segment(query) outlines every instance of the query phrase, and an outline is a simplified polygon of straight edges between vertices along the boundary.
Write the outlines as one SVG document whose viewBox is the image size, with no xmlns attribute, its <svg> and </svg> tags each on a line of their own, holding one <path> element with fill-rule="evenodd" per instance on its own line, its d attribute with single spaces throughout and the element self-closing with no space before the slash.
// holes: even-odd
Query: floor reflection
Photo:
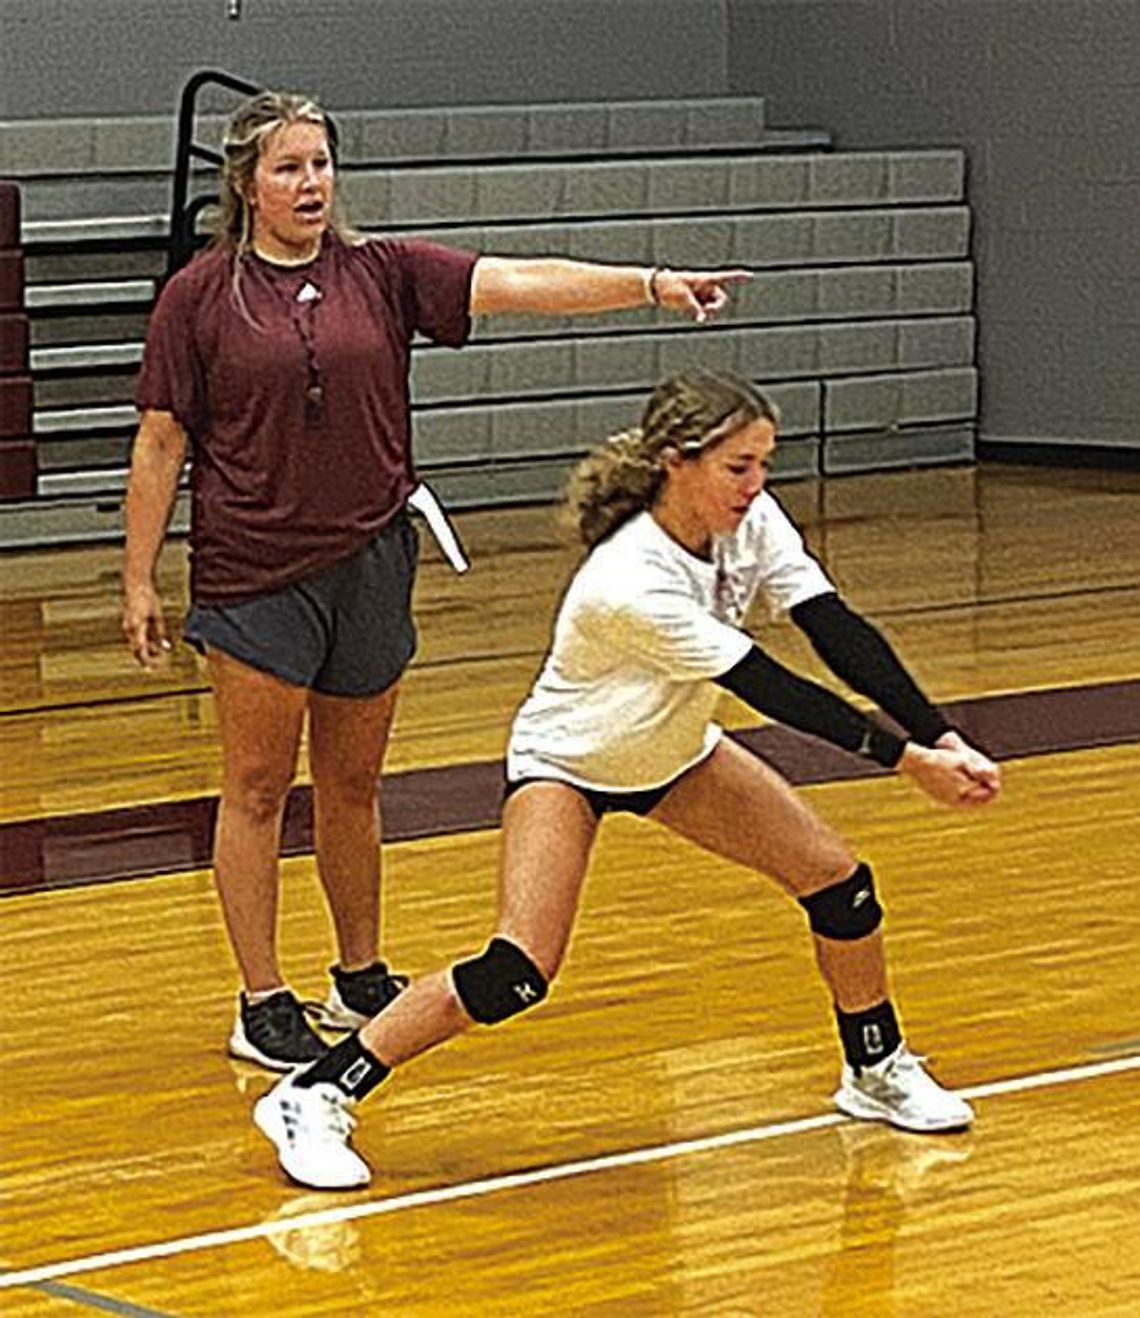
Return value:
<svg viewBox="0 0 1140 1318">
<path fill-rule="evenodd" d="M 895 1251 L 897 1238 L 911 1208 L 939 1194 L 943 1174 L 970 1158 L 971 1148 L 968 1135 L 926 1136 L 904 1134 L 876 1126 L 846 1123 L 834 1132 L 842 1148 L 846 1169 L 839 1241 L 824 1279 L 821 1312 L 827 1318 L 851 1314 L 857 1304 L 859 1313 L 890 1318 L 895 1314 Z"/>
</svg>

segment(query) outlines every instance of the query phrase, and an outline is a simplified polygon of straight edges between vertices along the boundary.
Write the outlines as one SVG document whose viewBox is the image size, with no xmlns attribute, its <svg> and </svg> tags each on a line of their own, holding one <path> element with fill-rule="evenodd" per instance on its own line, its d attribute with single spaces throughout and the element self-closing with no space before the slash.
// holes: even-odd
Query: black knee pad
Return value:
<svg viewBox="0 0 1140 1318">
<path fill-rule="evenodd" d="M 456 991 L 466 1011 L 477 1023 L 490 1025 L 501 1022 L 542 1001 L 547 994 L 548 984 L 541 972 L 521 948 L 506 939 L 495 937 L 479 957 L 454 965 L 451 972 Z"/>
<path fill-rule="evenodd" d="M 868 936 L 878 928 L 884 914 L 875 895 L 872 872 L 865 863 L 860 863 L 850 877 L 799 900 L 806 912 L 813 933 L 823 937 L 843 941 L 852 941 Z"/>
</svg>

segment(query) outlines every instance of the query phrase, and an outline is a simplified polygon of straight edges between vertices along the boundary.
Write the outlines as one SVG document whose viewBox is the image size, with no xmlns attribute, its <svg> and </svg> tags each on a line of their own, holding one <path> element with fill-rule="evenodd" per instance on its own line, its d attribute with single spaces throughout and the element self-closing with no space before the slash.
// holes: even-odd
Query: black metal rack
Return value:
<svg viewBox="0 0 1140 1318">
<path fill-rule="evenodd" d="M 216 194 L 203 194 L 188 200 L 191 160 L 196 159 L 219 165 L 224 159 L 219 152 L 196 143 L 193 139 L 197 95 L 205 85 L 215 84 L 246 95 L 253 95 L 263 90 L 261 86 L 219 70 L 201 70 L 192 75 L 185 84 L 180 96 L 169 234 L 169 247 L 166 274 L 167 279 L 191 258 L 195 244 L 195 224 L 197 216 L 203 208 L 217 200 Z"/>
</svg>

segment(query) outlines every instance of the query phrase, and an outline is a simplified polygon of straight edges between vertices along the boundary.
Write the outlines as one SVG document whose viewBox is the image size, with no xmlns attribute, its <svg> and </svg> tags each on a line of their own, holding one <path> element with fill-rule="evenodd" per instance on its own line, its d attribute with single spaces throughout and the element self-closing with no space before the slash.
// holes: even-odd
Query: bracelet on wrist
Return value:
<svg viewBox="0 0 1140 1318">
<path fill-rule="evenodd" d="M 660 292 L 658 286 L 659 277 L 667 271 L 663 267 L 655 266 L 648 273 L 645 284 L 647 301 L 651 304 L 657 306 L 661 305 Z"/>
</svg>

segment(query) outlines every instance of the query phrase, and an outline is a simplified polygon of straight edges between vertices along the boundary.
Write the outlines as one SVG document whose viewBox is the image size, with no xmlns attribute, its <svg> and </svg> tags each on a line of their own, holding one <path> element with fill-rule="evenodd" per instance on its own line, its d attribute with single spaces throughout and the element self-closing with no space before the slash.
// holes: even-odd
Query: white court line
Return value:
<svg viewBox="0 0 1140 1318">
<path fill-rule="evenodd" d="M 452 1185 L 426 1189 L 359 1204 L 341 1206 L 242 1227 L 216 1231 L 0 1273 L 0 1290 L 43 1282 L 103 1269 L 242 1243 L 284 1233 L 477 1197 L 593 1173 L 646 1164 L 814 1131 L 846 1123 L 852 1120 L 836 1112 L 569 1162 Z M 984 1098 L 1083 1081 L 1140 1069 L 1140 1053 L 1115 1059 L 976 1085 L 954 1091 L 967 1098 Z"/>
</svg>

